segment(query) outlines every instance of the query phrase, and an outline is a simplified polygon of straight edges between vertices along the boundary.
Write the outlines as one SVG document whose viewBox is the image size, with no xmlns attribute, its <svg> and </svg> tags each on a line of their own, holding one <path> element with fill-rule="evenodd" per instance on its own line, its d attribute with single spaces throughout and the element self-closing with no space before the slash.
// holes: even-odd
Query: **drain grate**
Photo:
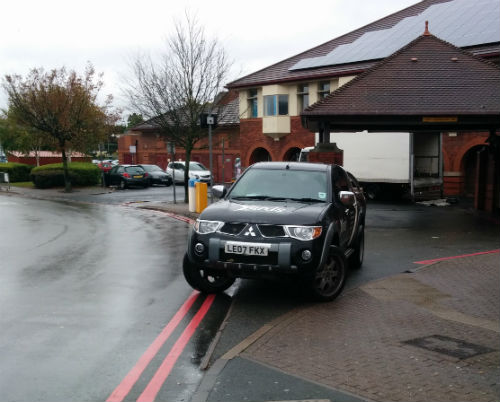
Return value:
<svg viewBox="0 0 500 402">
<path fill-rule="evenodd" d="M 467 342 L 462 340 L 440 335 L 434 335 L 430 336 L 412 339 L 404 342 L 403 343 L 429 350 L 435 352 L 451 356 L 460 359 L 466 359 L 478 355 L 492 352 L 496 350 L 487 347 Z"/>
</svg>

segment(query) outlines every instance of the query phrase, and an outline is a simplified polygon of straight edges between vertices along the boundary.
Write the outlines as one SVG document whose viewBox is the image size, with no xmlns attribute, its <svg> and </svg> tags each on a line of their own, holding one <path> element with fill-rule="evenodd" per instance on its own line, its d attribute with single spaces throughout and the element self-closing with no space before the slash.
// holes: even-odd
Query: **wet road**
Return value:
<svg viewBox="0 0 500 402">
<path fill-rule="evenodd" d="M 112 400 L 137 400 L 143 394 L 143 401 L 152 400 L 156 396 L 157 400 L 188 400 L 202 376 L 197 367 L 227 310 L 230 301 L 228 296 L 219 296 L 213 300 L 193 293 L 183 278 L 180 264 L 185 247 L 187 224 L 156 213 L 120 206 L 75 204 L 13 197 L 0 197 L 0 356 L 0 400 L 5 401 L 105 401 L 117 388 L 123 396 Z M 157 394 L 144 393 L 160 367 L 175 363 L 174 368 L 165 379 L 156 380 Z M 192 305 L 178 321 L 177 325 L 170 324 L 173 331 L 169 337 L 157 340 L 186 301 L 191 299 Z M 139 370 L 139 361 L 145 357 L 150 360 L 136 380 L 123 386 L 123 381 L 132 369 Z M 201 309 L 209 304 L 210 308 L 202 316 Z M 155 341 L 157 348 L 153 353 L 151 346 Z M 193 320 L 201 318 L 199 326 Z"/>
<path fill-rule="evenodd" d="M 156 400 L 189 400 L 202 377 L 198 365 L 231 303 L 231 313 L 212 357 L 212 362 L 265 324 L 295 307 L 310 304 L 296 284 L 285 281 L 237 281 L 227 295 L 219 296 L 213 302 L 199 295 L 168 339 L 161 336 L 193 292 L 183 279 L 180 268 L 188 225 L 157 213 L 132 207 L 148 201 L 172 201 L 172 188 L 154 187 L 144 190 L 111 191 L 98 189 L 93 193 L 64 194 L 65 198 L 84 203 L 54 202 L 14 197 L 0 197 L 1 230 L 0 235 L 0 312 L 2 331 L 0 338 L 0 387 L 2 400 L 78 401 L 97 400 L 146 402 L 159 381 L 160 385 Z M 415 268 L 416 261 L 498 249 L 500 242 L 498 227 L 460 207 L 437 208 L 406 204 L 369 203 L 366 225 L 366 254 L 363 268 L 350 274 L 346 286 L 346 291 L 373 280 Z M 190 331 L 202 308 L 210 306 L 196 330 Z M 186 342 L 186 349 L 176 357 L 178 345 Z M 130 381 L 130 373 L 139 370 L 137 381 Z M 163 382 L 162 376 L 172 363 L 173 369 Z M 182 193 L 182 186 L 177 186 L 178 200 Z M 193 338 L 185 339 L 189 331 Z M 155 344 L 158 350 L 150 352 Z"/>
</svg>

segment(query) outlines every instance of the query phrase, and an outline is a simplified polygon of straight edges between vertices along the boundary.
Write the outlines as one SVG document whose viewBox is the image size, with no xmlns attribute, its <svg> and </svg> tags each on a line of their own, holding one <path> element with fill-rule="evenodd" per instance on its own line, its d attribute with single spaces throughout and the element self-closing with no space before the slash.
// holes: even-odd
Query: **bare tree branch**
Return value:
<svg viewBox="0 0 500 402">
<path fill-rule="evenodd" d="M 155 124 L 163 138 L 185 149 L 186 155 L 186 166 L 188 167 L 192 151 L 196 143 L 207 134 L 205 129 L 200 128 L 199 121 L 201 113 L 212 112 L 214 100 L 222 90 L 230 69 L 230 63 L 224 50 L 216 39 L 208 40 L 203 29 L 196 18 L 186 13 L 184 22 L 176 22 L 174 34 L 166 41 L 166 50 L 159 63 L 155 63 L 150 56 L 138 55 L 134 60 L 131 67 L 134 80 L 128 83 L 124 90 L 132 108 Z M 185 199 L 187 203 L 187 185 L 189 174 L 188 168 L 185 172 Z"/>
</svg>

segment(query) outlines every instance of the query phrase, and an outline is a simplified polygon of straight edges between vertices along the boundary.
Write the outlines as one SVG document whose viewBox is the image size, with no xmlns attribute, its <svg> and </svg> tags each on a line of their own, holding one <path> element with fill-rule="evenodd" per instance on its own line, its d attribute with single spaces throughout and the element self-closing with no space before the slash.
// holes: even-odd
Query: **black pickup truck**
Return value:
<svg viewBox="0 0 500 402">
<path fill-rule="evenodd" d="M 191 287 L 206 293 L 214 293 L 224 291 L 233 284 L 236 278 L 260 278 L 279 275 L 293 275 L 300 279 L 315 300 L 330 301 L 339 295 L 343 288 L 348 267 L 359 268 L 363 262 L 366 203 L 362 190 L 354 177 L 340 166 L 312 163 L 284 162 L 262 162 L 250 166 L 228 191 L 222 186 L 213 186 L 213 195 L 221 199 L 204 210 L 190 232 L 188 238 L 188 246 L 183 265 L 184 276 Z"/>
</svg>

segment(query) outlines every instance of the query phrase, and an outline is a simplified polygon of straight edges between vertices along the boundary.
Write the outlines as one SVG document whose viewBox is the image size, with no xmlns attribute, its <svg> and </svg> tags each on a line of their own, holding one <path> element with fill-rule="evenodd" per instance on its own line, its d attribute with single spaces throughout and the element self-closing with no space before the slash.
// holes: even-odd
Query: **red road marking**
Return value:
<svg viewBox="0 0 500 402">
<path fill-rule="evenodd" d="M 166 215 L 173 218 L 178 220 L 183 221 L 190 224 L 194 224 L 195 220 L 192 219 L 184 216 L 183 215 L 179 215 L 171 212 L 167 212 Z"/>
<path fill-rule="evenodd" d="M 416 264 L 422 264 L 420 265 L 430 264 L 436 262 L 454 259 L 462 258 L 481 255 L 487 254 L 500 253 L 500 249 L 496 249 L 496 250 L 467 254 L 456 256 L 446 257 L 428 260 L 426 260 L 414 262 Z"/>
<path fill-rule="evenodd" d="M 147 366 L 175 329 L 194 303 L 199 294 L 198 292 L 193 292 L 158 336 L 141 357 L 135 365 L 108 398 L 105 402 L 122 402 Z"/>
<path fill-rule="evenodd" d="M 137 402 L 153 402 L 161 387 L 170 373 L 175 363 L 179 357 L 198 326 L 208 311 L 216 296 L 212 294 L 207 297 L 200 309 L 193 318 L 166 357 L 152 379 L 137 400 Z"/>
</svg>

